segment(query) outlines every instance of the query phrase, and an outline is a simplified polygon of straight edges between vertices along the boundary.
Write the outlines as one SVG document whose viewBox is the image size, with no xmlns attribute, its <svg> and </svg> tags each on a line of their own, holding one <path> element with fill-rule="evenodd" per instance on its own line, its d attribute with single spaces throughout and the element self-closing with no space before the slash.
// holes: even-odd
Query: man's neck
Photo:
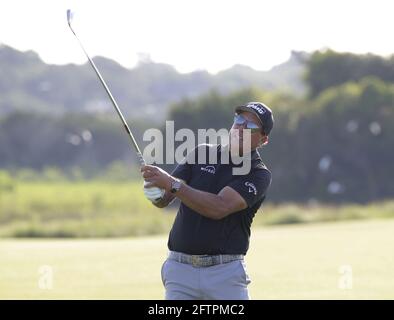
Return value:
<svg viewBox="0 0 394 320">
<path fill-rule="evenodd" d="M 224 145 L 223 146 L 223 150 L 227 150 L 225 149 L 227 148 L 230 155 L 230 159 L 233 160 L 238 163 L 241 161 L 249 159 L 251 159 L 257 151 L 256 149 L 252 149 L 250 152 L 244 153 L 242 152 L 244 151 L 235 152 L 237 151 L 232 152 L 231 145 L 231 143 L 228 144 Z"/>
</svg>

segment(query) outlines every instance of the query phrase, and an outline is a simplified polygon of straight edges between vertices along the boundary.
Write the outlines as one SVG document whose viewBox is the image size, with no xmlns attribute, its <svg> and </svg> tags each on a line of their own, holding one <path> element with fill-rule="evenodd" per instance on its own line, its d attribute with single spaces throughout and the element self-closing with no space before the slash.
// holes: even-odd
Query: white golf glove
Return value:
<svg viewBox="0 0 394 320">
<path fill-rule="evenodd" d="M 144 193 L 146 198 L 152 202 L 155 203 L 161 200 L 165 193 L 165 190 L 157 187 L 152 187 L 146 188 L 145 186 L 149 183 L 146 181 L 144 181 Z"/>
</svg>

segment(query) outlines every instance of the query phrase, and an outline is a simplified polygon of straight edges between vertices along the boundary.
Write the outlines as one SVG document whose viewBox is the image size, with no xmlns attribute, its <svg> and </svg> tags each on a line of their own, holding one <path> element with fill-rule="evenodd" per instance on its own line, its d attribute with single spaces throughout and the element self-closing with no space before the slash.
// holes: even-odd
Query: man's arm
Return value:
<svg viewBox="0 0 394 320">
<path fill-rule="evenodd" d="M 195 211 L 208 218 L 218 220 L 223 218 L 230 214 L 247 208 L 247 204 L 240 194 L 230 187 L 225 187 L 217 194 L 201 191 L 182 183 L 181 187 L 175 195 L 187 206 Z"/>
<path fill-rule="evenodd" d="M 157 167 L 147 165 L 141 169 L 145 181 L 149 182 L 149 186 L 162 188 L 166 190 L 165 197 L 155 205 L 162 208 L 172 201 L 175 196 L 179 198 L 185 205 L 204 216 L 216 220 L 221 219 L 230 214 L 246 208 L 247 204 L 243 197 L 231 187 L 225 187 L 217 194 L 201 191 L 193 188 L 182 182 L 180 189 L 176 193 L 175 195 L 170 193 L 171 185 L 176 179 L 163 170 Z"/>
</svg>

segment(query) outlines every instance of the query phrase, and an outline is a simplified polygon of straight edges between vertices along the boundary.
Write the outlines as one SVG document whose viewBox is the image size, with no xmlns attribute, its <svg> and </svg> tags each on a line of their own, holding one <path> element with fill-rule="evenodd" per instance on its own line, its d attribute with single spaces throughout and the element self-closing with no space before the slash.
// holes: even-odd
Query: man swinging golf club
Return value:
<svg viewBox="0 0 394 320">
<path fill-rule="evenodd" d="M 250 280 L 247 274 L 244 258 L 249 247 L 250 229 L 254 215 L 264 200 L 271 181 L 271 173 L 263 163 L 259 154 L 257 148 L 268 143 L 268 136 L 273 126 L 273 112 L 261 102 L 251 102 L 245 105 L 237 107 L 233 125 L 230 131 L 230 142 L 228 146 L 216 145 L 200 145 L 189 154 L 184 161 L 178 165 L 171 175 L 156 166 L 144 165 L 141 169 L 145 181 L 144 188 L 145 195 L 155 206 L 162 208 L 166 206 L 176 197 L 181 203 L 169 236 L 168 245 L 169 252 L 161 271 L 162 279 L 165 290 L 165 298 L 173 300 L 190 299 L 233 299 L 242 300 L 249 299 L 248 287 Z M 242 175 L 234 175 L 232 169 L 237 167 L 232 150 L 238 147 L 237 154 L 251 162 L 249 173 Z M 217 164 L 208 166 L 195 161 L 204 148 L 207 155 L 211 152 L 217 152 Z M 250 130 L 250 150 L 244 150 L 243 138 L 246 129 Z M 224 164 L 221 157 L 226 148 L 230 148 L 230 160 Z"/>
<path fill-rule="evenodd" d="M 259 102 L 251 102 L 246 105 L 237 107 L 233 125 L 230 131 L 230 145 L 200 145 L 192 153 L 187 156 L 184 163 L 179 164 L 171 175 L 155 166 L 147 166 L 136 141 L 122 113 L 98 69 L 78 38 L 71 24 L 73 13 L 67 9 L 67 21 L 71 31 L 77 39 L 89 62 L 107 94 L 124 127 L 138 158 L 145 181 L 144 186 L 144 194 L 155 206 L 162 208 L 166 206 L 176 197 L 182 201 L 168 240 L 169 255 L 162 267 L 162 278 L 166 291 L 166 299 L 249 299 L 247 286 L 250 282 L 245 266 L 244 257 L 249 247 L 250 229 L 254 215 L 265 199 L 266 192 L 271 182 L 271 174 L 262 161 L 256 149 L 268 142 L 268 137 L 274 122 L 271 109 Z M 220 157 L 229 146 L 233 155 L 233 148 L 238 149 L 236 153 L 251 162 L 250 170 L 245 175 L 233 175 L 232 169 L 238 165 L 230 158 L 230 163 L 222 161 Z M 202 150 L 208 155 L 215 151 L 219 159 L 218 164 L 206 166 L 196 161 Z M 245 128 L 250 135 L 249 148 L 243 150 L 244 146 Z"/>
<path fill-rule="evenodd" d="M 73 13 L 67 9 L 67 21 L 70 29 L 78 41 L 109 98 L 122 123 L 139 160 L 145 181 L 144 186 L 145 196 L 156 206 L 162 208 L 166 206 L 176 197 L 181 200 L 181 204 L 168 239 L 169 255 L 162 267 L 162 278 L 166 291 L 166 299 L 249 299 L 247 286 L 250 282 L 246 272 L 244 258 L 249 246 L 250 229 L 253 217 L 265 198 L 266 192 L 271 182 L 271 174 L 263 163 L 256 149 L 268 142 L 268 136 L 273 126 L 273 118 L 271 110 L 261 102 L 253 102 L 237 107 L 233 126 L 230 131 L 230 145 L 200 145 L 179 164 L 171 175 L 157 167 L 145 165 L 145 161 L 134 137 L 119 107 L 95 64 L 86 51 L 71 24 Z M 250 161 L 250 170 L 245 175 L 233 175 L 233 170 L 237 165 L 232 157 L 229 162 L 222 161 L 221 155 L 225 154 L 225 148 L 230 148 L 230 155 L 237 148 L 235 154 L 243 156 L 243 160 Z M 207 166 L 196 161 L 202 150 L 208 156 L 216 151 L 219 160 L 216 164 Z M 243 139 L 246 135 L 250 139 L 249 150 L 244 149 Z"/>
</svg>

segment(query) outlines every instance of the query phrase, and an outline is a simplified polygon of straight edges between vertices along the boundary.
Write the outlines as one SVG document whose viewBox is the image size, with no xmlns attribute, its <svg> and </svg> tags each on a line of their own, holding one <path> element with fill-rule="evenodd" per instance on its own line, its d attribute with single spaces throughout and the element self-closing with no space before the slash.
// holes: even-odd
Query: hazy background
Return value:
<svg viewBox="0 0 394 320">
<path fill-rule="evenodd" d="M 86 60 L 64 20 L 67 8 L 75 10 L 74 24 L 80 37 L 91 54 L 104 56 L 112 59 L 127 67 L 134 67 L 141 56 L 150 55 L 154 61 L 173 65 L 179 72 L 189 72 L 197 70 L 207 70 L 214 73 L 231 67 L 235 64 L 244 64 L 258 70 L 267 70 L 287 60 L 292 50 L 310 52 L 327 46 L 339 51 L 349 51 L 357 53 L 373 52 L 382 55 L 392 54 L 392 3 L 388 0 L 362 1 L 350 0 L 346 1 L 334 0 L 330 2 L 302 0 L 295 2 L 286 0 L 270 1 L 249 0 L 239 1 L 209 0 L 192 1 L 171 0 L 164 2 L 151 0 L 143 1 L 127 1 L 59 0 L 55 2 L 48 0 L 39 0 L 32 2 L 24 0 L 3 0 L 1 4 L 0 19 L 0 41 L 21 50 L 35 49 L 46 63 L 82 63 Z"/>
<path fill-rule="evenodd" d="M 256 277 L 255 298 L 303 298 L 393 298 L 392 219 L 394 215 L 394 81 L 393 6 L 390 1 L 110 1 L 1 1 L 0 15 L 0 236 L 4 238 L 29 238 L 25 240 L 8 239 L 1 242 L 0 292 L 4 298 L 87 298 L 141 298 L 162 297 L 160 280 L 157 276 L 161 255 L 165 255 L 165 238 L 174 218 L 176 204 L 163 211 L 152 206 L 143 196 L 141 179 L 135 155 L 113 108 L 66 22 L 66 9 L 75 9 L 75 30 L 102 73 L 141 146 L 144 130 L 151 128 L 164 129 L 166 120 L 174 120 L 176 129 L 227 128 L 231 127 L 235 105 L 252 101 L 262 101 L 272 108 L 276 120 L 268 145 L 260 150 L 263 160 L 272 171 L 273 182 L 264 205 L 255 216 L 253 234 L 261 241 L 255 252 L 251 244 L 251 271 Z M 337 283 L 338 269 L 342 265 L 354 270 L 358 285 L 350 294 L 339 293 Z M 50 294 L 37 285 L 37 270 L 53 269 L 58 282 Z M 100 238 L 141 236 L 137 239 L 54 241 L 52 238 Z M 141 253 L 138 264 L 130 254 L 142 249 L 142 242 L 152 251 Z M 296 228 L 277 226 L 261 231 L 260 225 L 305 224 Z M 169 172 L 174 166 L 160 165 Z M 161 238 L 144 238 L 159 233 Z M 153 270 L 145 270 L 147 260 Z M 138 289 L 143 286 L 147 288 L 144 294 Z M 137 269 L 129 273 L 130 264 Z M 298 253 L 294 260 L 289 252 Z M 118 273 L 120 264 L 126 269 Z M 38 241 L 31 238 L 50 238 Z M 257 268 L 264 264 L 268 269 Z"/>
<path fill-rule="evenodd" d="M 43 194 L 23 209 L 18 209 L 15 193 L 26 183 L 68 183 L 71 189 L 79 183 L 141 183 L 134 153 L 110 102 L 67 25 L 66 8 L 76 5 L 75 28 L 91 55 L 108 53 L 94 59 L 122 109 L 139 143 L 143 146 L 142 135 L 147 128 L 157 128 L 164 131 L 165 120 L 174 120 L 176 129 L 227 128 L 231 126 L 234 107 L 248 101 L 262 100 L 274 110 L 275 124 L 269 144 L 261 150 L 262 157 L 273 173 L 273 183 L 266 203 L 278 204 L 291 202 L 310 205 L 376 202 L 390 200 L 394 193 L 394 133 L 394 58 L 389 35 L 393 25 L 387 14 L 390 8 L 389 2 L 336 3 L 329 6 L 306 3 L 264 2 L 192 2 L 188 5 L 175 1 L 160 5 L 153 2 L 87 2 L 82 3 L 39 1 L 33 6 L 30 2 L 9 1 L 1 12 L 0 56 L 0 181 L 2 226 L 20 220 L 17 215 L 32 217 L 31 211 L 37 211 L 38 218 L 45 211 L 59 210 L 63 206 Z M 93 215 L 98 212 L 104 196 L 93 192 L 92 199 L 87 200 Z M 72 210 L 63 207 L 64 215 L 78 216 L 84 208 L 73 198 Z M 167 170 L 173 170 L 173 165 L 162 165 Z M 18 196 L 32 197 L 33 191 Z M 89 187 L 82 192 L 87 196 Z"/>
</svg>

